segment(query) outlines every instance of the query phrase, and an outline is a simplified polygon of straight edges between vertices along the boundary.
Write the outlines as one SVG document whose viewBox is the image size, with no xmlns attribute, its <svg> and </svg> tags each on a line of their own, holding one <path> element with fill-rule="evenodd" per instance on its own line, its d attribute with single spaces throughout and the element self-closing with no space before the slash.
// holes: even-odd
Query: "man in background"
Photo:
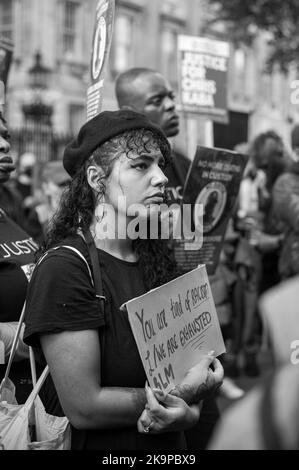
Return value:
<svg viewBox="0 0 299 470">
<path fill-rule="evenodd" d="M 35 207 L 39 222 L 43 229 L 43 233 L 45 234 L 49 223 L 55 212 L 58 207 L 63 191 L 70 181 L 70 178 L 64 168 L 61 160 L 54 160 L 46 163 L 43 168 L 41 174 L 42 183 L 41 188 L 40 201 Z"/>
</svg>

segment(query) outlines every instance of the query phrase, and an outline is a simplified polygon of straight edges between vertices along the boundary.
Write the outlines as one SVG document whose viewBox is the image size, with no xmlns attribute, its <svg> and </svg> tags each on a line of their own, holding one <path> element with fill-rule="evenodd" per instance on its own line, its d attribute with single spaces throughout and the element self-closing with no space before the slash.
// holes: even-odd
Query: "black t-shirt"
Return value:
<svg viewBox="0 0 299 470">
<path fill-rule="evenodd" d="M 119 259 L 101 250 L 98 253 L 102 276 L 104 293 L 106 297 L 105 312 L 101 311 L 85 264 L 79 256 L 66 248 L 49 253 L 33 274 L 28 291 L 25 323 L 26 321 L 25 337 L 27 343 L 39 347 L 39 334 L 66 331 L 70 331 L 97 328 L 101 339 L 101 386 L 118 387 L 131 387 L 144 388 L 146 377 L 128 319 L 127 313 L 118 310 L 122 304 L 132 298 L 146 293 L 139 262 L 128 262 Z M 136 426 L 123 429 L 84 431 L 72 430 L 72 449 L 137 449 L 182 448 L 183 433 L 169 433 L 158 436 L 149 436 L 138 433 Z M 90 264 L 89 254 L 84 240 L 78 235 L 64 240 L 63 245 L 71 245 L 79 250 Z M 57 408 L 49 390 L 51 386 L 48 382 L 48 403 L 45 404 L 48 412 L 55 413 Z"/>
<path fill-rule="evenodd" d="M 34 256 L 37 246 L 30 236 L 7 216 L 4 211 L 0 208 L 0 322 L 7 322 L 18 321 L 24 304 L 29 277 L 34 265 Z M 10 377 L 16 387 L 16 396 L 18 403 L 24 403 L 32 387 L 29 359 L 12 363 Z M 6 368 L 6 364 L 0 364 L 0 381 L 4 376 Z"/>
<path fill-rule="evenodd" d="M 29 235 L 15 223 L 0 209 L 0 321 L 4 322 L 13 321 L 18 321 L 23 305 L 25 299 L 28 280 L 34 265 L 34 255 L 38 246 Z"/>
</svg>

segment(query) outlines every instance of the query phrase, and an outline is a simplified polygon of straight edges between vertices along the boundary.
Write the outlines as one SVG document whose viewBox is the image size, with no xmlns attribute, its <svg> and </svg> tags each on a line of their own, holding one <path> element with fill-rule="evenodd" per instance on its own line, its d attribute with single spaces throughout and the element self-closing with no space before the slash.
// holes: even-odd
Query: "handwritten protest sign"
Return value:
<svg viewBox="0 0 299 470">
<path fill-rule="evenodd" d="M 248 157 L 225 149 L 198 147 L 187 176 L 183 194 L 184 204 L 192 204 L 193 223 L 197 232 L 203 232 L 203 241 L 200 250 L 195 251 L 190 242 L 180 241 L 174 244 L 175 257 L 178 265 L 184 271 L 190 270 L 200 264 L 206 264 L 208 274 L 213 274 L 218 264 L 221 250 L 229 219 L 236 202 L 243 173 Z"/>
<path fill-rule="evenodd" d="M 90 73 L 90 85 L 87 91 L 87 120 L 91 119 L 101 111 L 102 99 L 102 90 L 104 83 L 104 78 L 105 70 L 109 54 L 112 38 L 114 20 L 115 6 L 115 0 L 99 0 L 96 9 L 96 18 L 93 37 Z"/>
<path fill-rule="evenodd" d="M 179 83 L 180 101 L 183 112 L 202 114 L 209 117 L 214 120 L 222 122 L 227 122 L 227 91 L 228 73 L 229 43 L 222 41 L 193 36 L 178 35 L 178 65 Z"/>
<path fill-rule="evenodd" d="M 126 303 L 130 323 L 147 376 L 149 383 L 152 387 L 157 387 L 166 392 L 170 391 L 174 386 L 180 383 L 188 370 L 198 362 L 207 352 L 214 350 L 217 355 L 225 352 L 225 348 L 206 271 L 203 265 L 194 270 L 164 285 Z"/>
</svg>

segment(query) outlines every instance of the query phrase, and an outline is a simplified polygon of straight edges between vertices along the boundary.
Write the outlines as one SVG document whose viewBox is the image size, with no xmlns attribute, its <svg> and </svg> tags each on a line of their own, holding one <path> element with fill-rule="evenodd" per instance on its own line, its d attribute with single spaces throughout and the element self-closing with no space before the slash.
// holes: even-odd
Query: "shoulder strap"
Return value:
<svg viewBox="0 0 299 470">
<path fill-rule="evenodd" d="M 82 259 L 86 266 L 89 274 L 92 285 L 95 286 L 94 281 L 90 267 L 86 259 L 80 251 L 76 248 L 72 246 L 68 245 L 60 245 L 55 247 L 51 248 L 40 257 L 35 267 L 39 266 L 49 253 L 56 251 L 62 248 L 65 248 L 74 252 L 78 256 Z"/>
<path fill-rule="evenodd" d="M 106 300 L 105 296 L 103 294 L 103 288 L 102 281 L 101 272 L 99 264 L 98 255 L 96 247 L 94 241 L 90 232 L 90 230 L 88 230 L 84 232 L 84 236 L 89 252 L 91 260 L 92 267 L 93 273 L 94 285 L 96 293 L 96 296 L 101 300 Z"/>
</svg>

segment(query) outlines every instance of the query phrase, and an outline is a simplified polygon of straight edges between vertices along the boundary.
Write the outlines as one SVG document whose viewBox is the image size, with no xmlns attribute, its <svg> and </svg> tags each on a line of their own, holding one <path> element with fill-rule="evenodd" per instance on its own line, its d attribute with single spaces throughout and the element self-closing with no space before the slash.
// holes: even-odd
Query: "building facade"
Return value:
<svg viewBox="0 0 299 470">
<path fill-rule="evenodd" d="M 86 91 L 88 84 L 92 37 L 97 0 L 0 0 L 0 34 L 13 40 L 15 45 L 13 62 L 9 76 L 7 95 L 7 119 L 12 129 L 20 129 L 25 125 L 26 117 L 23 110 L 34 100 L 30 71 L 34 67 L 37 52 L 41 64 L 46 71 L 46 82 L 39 95 L 43 103 L 52 109 L 51 122 L 55 133 L 74 135 L 84 121 L 86 114 Z M 225 29 L 210 26 L 209 21 L 213 15 L 207 0 L 117 0 L 113 40 L 105 79 L 103 109 L 116 109 L 114 84 L 117 74 L 133 66 L 144 66 L 156 69 L 166 75 L 176 90 L 177 86 L 177 63 L 176 40 L 179 33 L 226 40 Z M 284 138 L 288 138 L 290 125 L 297 119 L 297 109 L 290 101 L 290 78 L 275 71 L 270 75 L 264 72 L 266 48 L 265 41 L 261 36 L 251 48 L 231 46 L 229 69 L 229 105 L 230 125 L 215 124 L 209 128 L 214 130 L 214 145 L 232 148 L 238 143 L 249 140 L 259 132 L 269 129 L 276 129 Z M 191 159 L 197 143 L 207 144 L 205 117 L 182 116 L 182 131 L 176 143 Z"/>
</svg>

